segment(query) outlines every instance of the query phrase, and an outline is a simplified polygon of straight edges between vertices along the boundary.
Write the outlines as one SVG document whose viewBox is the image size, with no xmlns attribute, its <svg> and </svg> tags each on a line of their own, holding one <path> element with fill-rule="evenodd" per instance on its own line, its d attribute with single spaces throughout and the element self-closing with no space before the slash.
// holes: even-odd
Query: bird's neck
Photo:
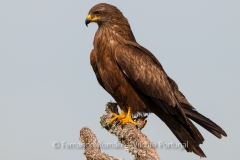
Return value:
<svg viewBox="0 0 240 160">
<path fill-rule="evenodd" d="M 99 25 L 99 30 L 98 28 L 99 32 L 100 32 L 104 34 L 104 32 L 108 34 L 109 34 L 109 36 L 118 38 L 119 40 L 121 39 L 125 41 L 127 41 L 136 42 L 136 41 L 130 26 L 128 23 L 129 22 L 120 23 L 116 23 L 116 22 L 114 23 L 105 23 L 101 25 Z"/>
</svg>

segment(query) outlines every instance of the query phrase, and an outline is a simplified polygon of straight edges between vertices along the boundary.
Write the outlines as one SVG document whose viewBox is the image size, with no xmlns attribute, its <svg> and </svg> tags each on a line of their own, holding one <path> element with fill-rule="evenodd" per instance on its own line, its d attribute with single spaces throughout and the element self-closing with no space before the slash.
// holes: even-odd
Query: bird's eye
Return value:
<svg viewBox="0 0 240 160">
<path fill-rule="evenodd" d="M 96 14 L 94 15 L 100 16 L 100 12 L 97 11 L 93 13 Z"/>
</svg>

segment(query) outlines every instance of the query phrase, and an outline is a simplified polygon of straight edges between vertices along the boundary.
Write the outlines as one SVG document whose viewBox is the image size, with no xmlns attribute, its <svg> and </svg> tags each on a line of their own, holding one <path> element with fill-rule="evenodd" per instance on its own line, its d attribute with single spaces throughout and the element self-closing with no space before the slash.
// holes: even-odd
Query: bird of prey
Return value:
<svg viewBox="0 0 240 160">
<path fill-rule="evenodd" d="M 119 120 L 122 124 L 131 123 L 135 125 L 137 124 L 131 117 L 150 113 L 154 113 L 166 124 L 181 143 L 186 144 L 188 143 L 185 148 L 187 152 L 193 152 L 201 157 L 206 157 L 204 153 L 198 145 L 204 142 L 204 138 L 196 127 L 191 121 L 192 120 L 200 125 L 217 137 L 228 136 L 222 128 L 212 121 L 198 112 L 188 101 L 178 88 L 178 86 L 175 81 L 170 78 L 164 70 L 161 64 L 151 52 L 139 44 L 137 43 L 127 19 L 124 16 L 118 8 L 110 4 L 100 3 L 91 8 L 85 21 L 86 26 L 91 22 L 95 22 L 99 25 L 95 35 L 93 45 L 94 47 L 90 55 L 90 62 L 100 85 L 114 98 L 122 110 L 119 116 L 114 114 L 110 122 L 111 123 L 115 120 Z"/>
</svg>

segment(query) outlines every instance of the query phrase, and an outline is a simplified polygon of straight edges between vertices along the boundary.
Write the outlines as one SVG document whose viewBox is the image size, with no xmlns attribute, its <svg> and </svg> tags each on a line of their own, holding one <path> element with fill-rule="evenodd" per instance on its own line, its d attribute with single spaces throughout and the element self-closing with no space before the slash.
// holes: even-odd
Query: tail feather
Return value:
<svg viewBox="0 0 240 160">
<path fill-rule="evenodd" d="M 184 109 L 187 116 L 188 117 L 200 125 L 214 135 L 219 138 L 223 137 L 221 136 L 224 135 L 222 136 L 227 136 L 226 132 L 219 126 L 215 123 L 195 110 L 193 110 L 188 107 L 184 105 L 182 105 Z"/>
<path fill-rule="evenodd" d="M 189 122 L 188 124 L 184 124 L 179 121 L 178 116 L 172 114 L 167 113 L 164 111 L 164 107 L 153 107 L 152 110 L 170 129 L 181 143 L 182 143 L 185 148 L 187 152 L 193 152 L 201 157 L 207 157 L 199 146 L 199 144 L 202 144 L 204 140 L 204 139 L 201 134 L 198 130 L 190 120 L 187 121 Z M 162 103 L 161 106 L 163 105 Z"/>
</svg>

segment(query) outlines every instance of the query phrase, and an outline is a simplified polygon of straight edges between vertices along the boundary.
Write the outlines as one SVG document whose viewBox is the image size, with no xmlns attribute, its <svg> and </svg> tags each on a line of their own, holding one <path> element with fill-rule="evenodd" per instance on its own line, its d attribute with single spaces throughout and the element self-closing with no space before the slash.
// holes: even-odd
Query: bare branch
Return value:
<svg viewBox="0 0 240 160">
<path fill-rule="evenodd" d="M 119 142 L 121 142 L 125 147 L 126 151 L 131 153 L 135 156 L 134 160 L 160 160 L 160 159 L 153 145 L 152 144 L 148 139 L 141 131 L 145 124 L 145 117 L 141 117 L 137 119 L 137 127 L 129 123 L 125 125 L 124 126 L 117 121 L 114 121 L 110 126 L 109 124 L 110 120 L 112 117 L 113 113 L 117 113 L 118 114 L 117 104 L 115 103 L 111 103 L 109 102 L 106 106 L 106 113 L 100 118 L 100 122 L 103 128 L 104 128 L 112 134 L 113 134 L 118 137 Z M 85 154 L 88 160 L 117 160 L 117 159 L 106 154 L 101 152 L 99 145 L 97 142 L 97 139 L 93 132 L 88 128 L 84 127 L 80 132 L 80 138 L 83 143 L 85 143 L 85 150 L 84 154 Z"/>
<path fill-rule="evenodd" d="M 83 127 L 80 131 L 80 135 L 79 140 L 80 138 L 81 142 L 85 144 L 85 150 L 84 154 L 86 155 L 87 160 L 120 160 L 122 159 L 117 159 L 113 157 L 108 155 L 109 154 L 103 153 L 101 152 L 100 147 L 98 143 L 98 141 L 94 133 L 87 127 Z"/>
</svg>

